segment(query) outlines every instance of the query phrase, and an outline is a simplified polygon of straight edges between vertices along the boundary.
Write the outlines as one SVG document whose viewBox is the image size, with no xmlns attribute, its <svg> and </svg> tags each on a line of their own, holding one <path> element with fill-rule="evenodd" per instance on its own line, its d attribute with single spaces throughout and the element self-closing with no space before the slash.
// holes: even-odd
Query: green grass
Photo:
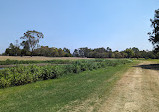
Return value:
<svg viewBox="0 0 159 112">
<path fill-rule="evenodd" d="M 156 63 L 159 63 L 159 59 L 131 59 L 134 61 L 148 61 Z"/>
<path fill-rule="evenodd" d="M 111 89 L 114 85 L 117 80 L 122 76 L 121 74 L 127 70 L 133 63 L 123 65 L 119 65 L 115 67 L 109 67 L 91 71 L 87 71 L 77 74 L 70 74 L 66 76 L 61 77 L 57 79 L 51 80 L 41 81 L 34 83 L 21 86 L 6 88 L 4 89 L 0 89 L 0 111 L 5 112 L 37 112 L 56 111 L 60 109 L 66 105 L 68 105 L 72 102 L 77 101 L 75 104 L 71 104 L 72 106 L 76 106 L 81 103 L 95 94 L 98 96 L 96 97 L 102 98 L 104 94 L 105 95 L 109 95 L 109 93 Z M 120 75 L 115 73 L 120 72 Z M 112 79 L 111 82 L 107 80 Z M 93 105 L 93 102 L 90 104 Z M 67 109 L 63 109 L 66 110 L 67 112 Z"/>
<path fill-rule="evenodd" d="M 159 59 L 148 59 L 145 61 L 151 61 L 152 62 L 159 63 Z"/>
</svg>

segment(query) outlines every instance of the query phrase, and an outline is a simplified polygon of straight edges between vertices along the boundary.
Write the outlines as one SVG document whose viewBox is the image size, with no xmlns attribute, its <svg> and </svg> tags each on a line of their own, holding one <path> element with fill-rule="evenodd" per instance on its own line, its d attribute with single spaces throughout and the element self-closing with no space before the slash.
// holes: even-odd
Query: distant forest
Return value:
<svg viewBox="0 0 159 112">
<path fill-rule="evenodd" d="M 141 52 L 138 48 L 132 47 L 134 48 L 128 48 L 122 51 L 111 51 L 113 50 L 109 47 L 105 48 L 104 47 L 98 48 L 93 49 L 86 47 L 75 49 L 73 53 L 70 52 L 70 49 L 66 48 L 60 48 L 44 46 L 41 46 L 33 50 L 33 52 L 32 54 L 28 47 L 23 47 L 23 49 L 20 48 L 20 45 L 16 44 L 15 45 L 11 43 L 10 44 L 9 46 L 2 55 L 7 56 L 38 56 L 55 57 L 79 57 L 96 58 L 144 58 L 148 59 L 149 58 L 154 59 L 158 59 L 159 57 L 159 53 L 155 53 L 152 51 L 148 51 L 142 50 Z"/>
<path fill-rule="evenodd" d="M 17 39 L 15 44 L 11 43 L 10 44 L 9 46 L 2 55 L 7 56 L 37 56 L 56 57 L 78 57 L 97 58 L 144 58 L 148 59 L 149 58 L 154 59 L 158 59 L 159 57 L 159 52 L 157 53 L 156 53 L 152 51 L 148 51 L 142 50 L 141 52 L 138 48 L 132 47 L 134 48 L 128 48 L 122 51 L 111 51 L 113 50 L 109 47 L 103 48 L 105 47 L 90 49 L 92 48 L 84 47 L 76 49 L 75 49 L 73 53 L 70 52 L 70 49 L 66 48 L 60 48 L 44 46 L 41 46 L 37 43 L 39 43 L 40 39 L 44 38 L 44 37 L 43 33 L 34 30 L 32 31 L 28 31 L 21 37 L 19 38 L 23 41 L 20 43 L 19 44 Z"/>
<path fill-rule="evenodd" d="M 40 39 L 44 38 L 44 37 L 43 33 L 33 30 L 32 31 L 28 31 L 21 37 L 19 38 L 23 41 L 20 43 L 19 44 L 17 39 L 15 44 L 11 43 L 10 44 L 8 48 L 6 48 L 5 52 L 2 54 L 0 55 L 9 56 L 37 56 L 56 57 L 78 57 L 97 58 L 144 58 L 149 59 L 147 58 L 155 59 L 159 59 L 159 52 L 147 51 L 143 50 L 141 51 L 137 48 L 136 47 L 130 48 L 128 48 L 122 51 L 111 51 L 113 50 L 109 47 L 103 48 L 105 47 L 90 49 L 92 48 L 84 47 L 76 49 L 75 49 L 73 53 L 70 52 L 70 49 L 66 48 L 60 48 L 44 46 L 41 46 L 37 43 L 39 43 Z"/>
</svg>

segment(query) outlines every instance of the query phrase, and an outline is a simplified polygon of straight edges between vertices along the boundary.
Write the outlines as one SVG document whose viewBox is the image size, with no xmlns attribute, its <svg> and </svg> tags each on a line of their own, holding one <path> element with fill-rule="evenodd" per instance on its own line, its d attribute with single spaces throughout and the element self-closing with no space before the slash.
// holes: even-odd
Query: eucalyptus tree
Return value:
<svg viewBox="0 0 159 112">
<path fill-rule="evenodd" d="M 32 30 L 28 31 L 25 33 L 24 34 L 21 38 L 20 36 L 20 39 L 24 39 L 23 44 L 24 42 L 26 46 L 27 44 L 31 53 L 31 57 L 33 54 L 33 52 L 36 47 L 37 46 L 38 46 L 39 41 L 41 38 L 45 38 L 44 37 L 43 33 L 33 30 L 31 31 Z"/>
</svg>

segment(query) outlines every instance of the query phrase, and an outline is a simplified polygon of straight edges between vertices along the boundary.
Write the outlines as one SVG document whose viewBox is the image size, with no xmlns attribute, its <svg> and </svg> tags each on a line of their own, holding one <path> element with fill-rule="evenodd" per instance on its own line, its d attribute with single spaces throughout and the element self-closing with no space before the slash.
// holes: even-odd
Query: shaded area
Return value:
<svg viewBox="0 0 159 112">
<path fill-rule="evenodd" d="M 146 69 L 159 70 L 159 64 L 147 64 L 149 65 L 144 65 L 132 66 L 135 67 L 141 67 L 142 69 Z"/>
</svg>

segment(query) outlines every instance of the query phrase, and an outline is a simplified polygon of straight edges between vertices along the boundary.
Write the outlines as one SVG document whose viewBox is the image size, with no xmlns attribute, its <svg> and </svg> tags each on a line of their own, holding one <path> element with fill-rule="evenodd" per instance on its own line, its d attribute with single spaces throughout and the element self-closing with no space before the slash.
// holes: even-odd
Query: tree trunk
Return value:
<svg viewBox="0 0 159 112">
<path fill-rule="evenodd" d="M 31 52 L 31 58 L 33 54 L 33 48 Z"/>
</svg>

